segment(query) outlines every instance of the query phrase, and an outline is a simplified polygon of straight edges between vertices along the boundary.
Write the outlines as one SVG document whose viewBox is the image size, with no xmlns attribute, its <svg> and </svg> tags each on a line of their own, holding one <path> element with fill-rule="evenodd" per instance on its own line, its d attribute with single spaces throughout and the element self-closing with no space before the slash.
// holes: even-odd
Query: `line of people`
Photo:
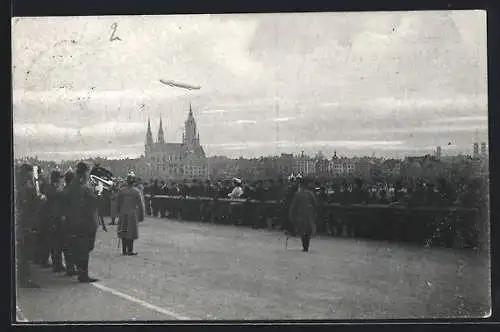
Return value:
<svg viewBox="0 0 500 332">
<path fill-rule="evenodd" d="M 44 268 L 51 267 L 54 273 L 64 272 L 67 277 L 76 276 L 78 281 L 84 283 L 94 282 L 98 279 L 89 276 L 89 262 L 90 254 L 94 248 L 97 230 L 102 221 L 99 207 L 101 198 L 89 178 L 90 168 L 85 162 L 77 163 L 75 172 L 69 171 L 64 174 L 57 170 L 51 172 L 48 183 L 41 177 L 35 175 L 33 165 L 24 164 L 19 171 L 16 183 L 16 232 L 17 276 L 20 287 L 36 288 L 40 286 L 33 281 L 30 269 L 30 262 Z M 137 183 L 136 178 L 132 175 L 127 177 L 126 184 L 120 191 L 118 201 L 119 218 L 117 233 L 121 240 L 124 255 L 134 255 L 133 243 L 138 237 L 138 223 L 144 219 L 144 201 L 140 190 L 136 188 Z M 103 223 L 103 230 L 107 230 Z"/>
<path fill-rule="evenodd" d="M 385 181 L 373 181 L 358 178 L 354 179 L 340 179 L 323 182 L 311 179 L 312 188 L 316 195 L 326 203 L 332 203 L 353 204 L 357 203 L 378 204 L 404 203 L 414 206 L 446 206 L 459 205 L 471 207 L 475 204 L 468 197 L 475 194 L 478 188 L 487 188 L 487 183 L 481 178 L 456 179 L 455 181 L 448 181 L 442 178 L 435 181 L 420 179 L 413 181 L 401 179 L 393 182 Z M 227 198 L 232 189 L 231 183 L 223 181 L 200 181 L 196 180 L 170 181 L 151 180 L 145 187 L 145 193 L 155 196 L 157 195 L 178 196 Z M 285 198 L 287 191 L 287 183 L 281 179 L 263 181 L 246 181 L 241 187 L 243 191 L 241 198 L 249 198 L 257 200 L 276 201 L 281 201 Z"/>
<path fill-rule="evenodd" d="M 181 208 L 180 201 L 174 200 L 167 203 L 158 198 L 154 194 L 158 195 L 159 191 L 154 191 L 151 200 L 151 214 L 157 218 L 159 214 L 163 218 L 168 215 L 174 217 L 186 216 L 189 220 L 196 215 L 201 214 L 201 220 L 219 223 L 240 224 L 245 219 L 251 220 L 254 226 L 258 227 L 263 219 L 267 219 L 268 213 L 266 203 L 262 196 L 255 215 L 247 209 L 247 203 L 238 199 L 244 198 L 248 199 L 242 186 L 242 181 L 237 178 L 232 178 L 232 189 L 228 186 L 221 187 L 212 201 L 206 201 L 201 204 L 201 211 L 197 211 L 198 204 L 186 205 L 189 201 Z M 310 241 L 311 236 L 316 233 L 316 225 L 319 217 L 318 210 L 320 203 L 313 189 L 313 180 L 306 177 L 298 176 L 289 178 L 284 197 L 279 208 L 281 217 L 279 227 L 292 236 L 300 236 L 304 252 L 309 251 Z M 217 204 L 217 197 L 234 200 L 227 204 Z M 166 194 L 174 195 L 170 192 Z"/>
</svg>

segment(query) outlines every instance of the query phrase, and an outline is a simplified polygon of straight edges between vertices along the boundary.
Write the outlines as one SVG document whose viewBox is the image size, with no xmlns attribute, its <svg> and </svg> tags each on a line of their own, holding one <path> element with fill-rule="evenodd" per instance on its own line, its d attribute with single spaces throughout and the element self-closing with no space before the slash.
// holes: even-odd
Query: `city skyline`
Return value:
<svg viewBox="0 0 500 332">
<path fill-rule="evenodd" d="M 202 15 L 139 17 L 76 17 L 14 18 L 13 23 L 14 153 L 17 158 L 28 154 L 44 159 L 76 159 L 91 156 L 133 158 L 143 154 L 148 116 L 154 133 L 162 116 L 167 143 L 180 141 L 186 108 L 192 103 L 200 134 L 200 141 L 208 156 L 223 155 L 233 158 L 305 152 L 312 155 L 319 150 L 330 156 L 335 149 L 338 154 L 397 157 L 432 153 L 438 145 L 443 147 L 442 155 L 471 152 L 473 141 L 487 141 L 486 16 L 483 11 L 431 12 Z M 202 86 L 200 91 L 190 91 L 162 86 L 158 79 L 170 79 Z M 109 42 L 110 27 L 115 21 L 120 41 Z"/>
</svg>

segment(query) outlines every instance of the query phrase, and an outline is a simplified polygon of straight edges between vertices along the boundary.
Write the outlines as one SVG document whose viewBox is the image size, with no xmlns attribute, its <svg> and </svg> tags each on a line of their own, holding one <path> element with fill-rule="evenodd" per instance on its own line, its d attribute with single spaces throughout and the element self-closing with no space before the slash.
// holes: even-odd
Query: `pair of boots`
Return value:
<svg viewBox="0 0 500 332">
<path fill-rule="evenodd" d="M 303 248 L 303 252 L 308 252 L 309 250 L 310 239 L 310 235 L 303 235 L 302 237 L 301 235 L 301 240 Z"/>
<path fill-rule="evenodd" d="M 122 239 L 122 253 L 123 255 L 134 256 L 138 254 L 134 252 L 133 251 L 133 244 L 134 240 L 124 239 Z"/>
<path fill-rule="evenodd" d="M 82 283 L 90 283 L 98 281 L 99 280 L 95 278 L 91 278 L 88 274 L 88 268 L 89 260 L 88 258 L 80 261 L 76 264 L 77 266 L 78 281 Z"/>
<path fill-rule="evenodd" d="M 78 274 L 75 262 L 74 263 L 72 254 L 69 249 L 65 248 L 63 251 L 66 268 L 65 269 L 66 273 L 64 274 L 67 276 L 75 276 Z"/>
<path fill-rule="evenodd" d="M 65 269 L 62 262 L 62 250 L 56 248 L 52 248 L 51 251 L 52 268 L 53 272 L 57 273 L 66 271 L 65 270 Z"/>
</svg>

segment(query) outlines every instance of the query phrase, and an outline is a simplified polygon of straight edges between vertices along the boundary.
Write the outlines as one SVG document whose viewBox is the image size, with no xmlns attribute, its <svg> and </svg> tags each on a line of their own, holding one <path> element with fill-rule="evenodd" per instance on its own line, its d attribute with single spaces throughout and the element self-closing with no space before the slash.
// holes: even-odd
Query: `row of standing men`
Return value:
<svg viewBox="0 0 500 332">
<path fill-rule="evenodd" d="M 45 183 L 33 174 L 33 166 L 26 164 L 22 165 L 16 189 L 16 224 L 18 281 L 20 287 L 40 287 L 32 279 L 30 262 L 46 268 L 52 267 L 55 273 L 65 272 L 68 277 L 76 276 L 78 281 L 84 283 L 94 282 L 98 279 L 89 276 L 89 262 L 90 254 L 94 248 L 96 235 L 99 225 L 102 224 L 103 230 L 107 231 L 99 211 L 100 197 L 90 179 L 90 168 L 85 162 L 79 162 L 74 173 L 69 171 L 64 174 L 58 171 L 52 171 L 49 183 Z M 132 244 L 138 237 L 138 223 L 144 219 L 144 202 L 141 192 L 136 187 L 136 178 L 132 175 L 127 177 L 126 185 L 119 191 L 118 204 L 119 214 L 117 232 L 122 244 L 123 255 L 135 255 Z"/>
<path fill-rule="evenodd" d="M 280 223 L 279 227 L 289 235 L 294 236 L 300 236 L 304 253 L 309 251 L 310 237 L 316 232 L 317 224 L 321 217 L 319 209 L 321 203 L 319 198 L 312 189 L 313 185 L 312 179 L 300 176 L 294 177 L 290 177 L 285 197 L 280 206 Z M 192 210 L 183 212 L 186 216 L 191 214 L 195 215 L 200 212 L 202 220 L 210 220 L 214 222 L 222 217 L 223 220 L 226 216 L 230 224 L 238 224 L 241 220 L 246 218 L 253 219 L 254 226 L 260 225 L 261 217 L 267 219 L 267 209 L 265 205 L 265 201 L 260 201 L 256 214 L 248 213 L 246 203 L 242 202 L 241 198 L 249 199 L 251 197 L 246 196 L 240 179 L 233 177 L 233 188 L 226 194 L 223 190 L 219 193 L 222 198 L 228 198 L 231 200 L 228 205 L 218 205 L 216 199 L 204 202 L 201 206 L 200 211 Z M 177 216 L 180 212 L 180 206 L 177 204 L 168 205 L 156 196 L 158 192 L 153 191 L 150 199 L 151 207 L 150 211 L 153 216 L 157 216 L 166 217 L 167 211 L 169 215 Z M 186 208 L 191 209 L 195 209 L 199 207 L 194 205 Z"/>
</svg>

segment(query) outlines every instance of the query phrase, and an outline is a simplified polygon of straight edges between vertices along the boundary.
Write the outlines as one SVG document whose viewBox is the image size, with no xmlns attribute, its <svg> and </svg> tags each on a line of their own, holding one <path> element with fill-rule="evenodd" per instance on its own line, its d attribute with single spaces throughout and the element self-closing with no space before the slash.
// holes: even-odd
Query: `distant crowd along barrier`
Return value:
<svg viewBox="0 0 500 332">
<path fill-rule="evenodd" d="M 453 248 L 481 248 L 487 241 L 487 213 L 481 209 L 455 206 L 447 207 L 412 207 L 401 204 L 355 204 L 327 203 L 319 206 L 317 222 L 317 234 L 341 237 L 351 237 L 402 242 L 409 242 L 429 246 L 441 246 Z M 203 197 L 191 197 L 160 195 L 152 196 L 146 193 L 145 198 L 147 214 L 162 217 L 168 217 L 188 221 L 199 221 L 220 224 L 250 226 L 254 228 L 283 229 L 287 226 L 288 207 L 281 201 L 262 201 L 250 199 L 234 199 Z"/>
</svg>

